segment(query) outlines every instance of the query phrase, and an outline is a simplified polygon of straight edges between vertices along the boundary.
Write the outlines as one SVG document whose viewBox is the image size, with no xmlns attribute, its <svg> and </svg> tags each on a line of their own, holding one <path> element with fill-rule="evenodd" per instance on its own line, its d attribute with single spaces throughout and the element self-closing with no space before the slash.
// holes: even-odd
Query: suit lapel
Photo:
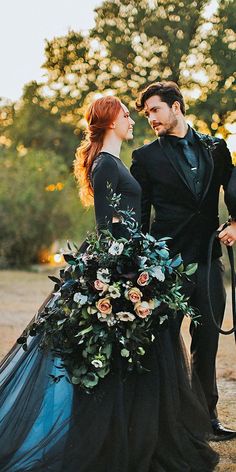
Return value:
<svg viewBox="0 0 236 472">
<path fill-rule="evenodd" d="M 164 140 L 161 136 L 159 140 L 162 150 L 169 161 L 176 171 L 183 182 L 188 188 L 194 198 L 195 199 L 197 198 L 196 197 L 184 173 L 181 168 L 178 164 L 177 162 L 176 155 L 172 147 L 167 140 Z"/>
<path fill-rule="evenodd" d="M 205 172 L 203 190 L 201 198 L 201 203 L 203 201 L 208 191 L 211 181 L 213 173 L 214 168 L 214 164 L 213 160 L 212 153 L 201 141 L 200 137 L 201 135 L 193 129 L 193 131 L 195 135 L 199 142 L 199 145 L 201 149 L 202 155 L 205 161 Z"/>
</svg>

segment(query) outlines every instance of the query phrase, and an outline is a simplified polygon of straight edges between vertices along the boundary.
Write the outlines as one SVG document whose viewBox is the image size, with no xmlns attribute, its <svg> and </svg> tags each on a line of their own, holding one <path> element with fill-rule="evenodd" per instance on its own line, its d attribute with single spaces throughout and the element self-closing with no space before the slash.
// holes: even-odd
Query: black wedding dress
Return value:
<svg viewBox="0 0 236 472">
<path fill-rule="evenodd" d="M 53 472 L 204 472 L 213 471 L 219 457 L 204 440 L 210 428 L 208 412 L 204 399 L 199 390 L 191 385 L 190 374 L 181 343 L 172 340 L 168 329 L 161 332 L 158 338 L 151 346 L 147 354 L 145 362 L 149 371 L 144 374 L 132 373 L 124 380 L 122 368 L 118 361 L 114 370 L 89 394 L 70 384 L 64 375 L 59 382 L 52 381 L 52 375 L 57 376 L 61 359 L 39 348 L 41 334 L 30 339 L 27 353 L 20 346 L 16 344 L 0 365 L 0 472 L 48 471 Z M 137 219 L 140 219 L 140 187 L 119 158 L 102 152 L 96 160 L 93 172 L 96 220 L 100 228 L 111 221 L 112 211 L 106 199 L 106 180 L 110 182 L 116 193 L 121 193 L 121 206 L 124 210 L 128 205 L 135 210 Z M 117 236 L 122 229 L 120 223 L 112 225 Z M 53 303 L 53 295 L 48 303 Z"/>
</svg>

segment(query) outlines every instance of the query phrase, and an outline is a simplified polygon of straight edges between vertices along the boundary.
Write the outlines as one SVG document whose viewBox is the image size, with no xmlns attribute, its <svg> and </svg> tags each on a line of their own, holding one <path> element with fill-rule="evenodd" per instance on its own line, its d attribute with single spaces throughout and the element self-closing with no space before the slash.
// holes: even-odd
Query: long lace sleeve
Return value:
<svg viewBox="0 0 236 472">
<path fill-rule="evenodd" d="M 116 192 L 117 187 L 119 179 L 119 172 L 117 164 L 115 160 L 112 156 L 104 154 L 99 156 L 99 159 L 94 168 L 92 172 L 92 181 L 94 192 L 94 202 L 96 222 L 98 232 L 104 229 L 109 229 L 111 232 L 112 226 L 113 209 L 110 207 L 108 198 L 110 193 L 107 184 L 110 184 L 113 191 Z"/>
</svg>

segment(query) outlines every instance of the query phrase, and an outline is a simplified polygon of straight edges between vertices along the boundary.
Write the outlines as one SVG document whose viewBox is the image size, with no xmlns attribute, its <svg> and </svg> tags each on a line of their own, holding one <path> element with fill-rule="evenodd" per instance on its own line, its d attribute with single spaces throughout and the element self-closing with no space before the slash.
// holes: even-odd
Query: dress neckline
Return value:
<svg viewBox="0 0 236 472">
<path fill-rule="evenodd" d="M 107 154 L 113 157 L 115 157 L 115 158 L 120 160 L 121 162 L 121 158 L 107 151 L 100 151 L 98 155 L 101 154 Z"/>
</svg>

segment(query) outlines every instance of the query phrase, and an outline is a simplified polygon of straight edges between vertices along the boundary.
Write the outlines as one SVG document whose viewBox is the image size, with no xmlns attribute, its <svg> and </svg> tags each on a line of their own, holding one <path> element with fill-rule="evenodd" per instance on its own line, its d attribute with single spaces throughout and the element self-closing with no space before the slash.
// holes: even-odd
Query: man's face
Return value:
<svg viewBox="0 0 236 472">
<path fill-rule="evenodd" d="M 178 123 L 178 114 L 176 114 L 177 109 L 175 108 L 176 102 L 171 107 L 165 102 L 161 101 L 161 99 L 158 95 L 154 95 L 149 98 L 145 101 L 144 111 L 150 125 L 158 136 L 163 136 L 167 134 L 172 134 L 174 130 Z"/>
</svg>

